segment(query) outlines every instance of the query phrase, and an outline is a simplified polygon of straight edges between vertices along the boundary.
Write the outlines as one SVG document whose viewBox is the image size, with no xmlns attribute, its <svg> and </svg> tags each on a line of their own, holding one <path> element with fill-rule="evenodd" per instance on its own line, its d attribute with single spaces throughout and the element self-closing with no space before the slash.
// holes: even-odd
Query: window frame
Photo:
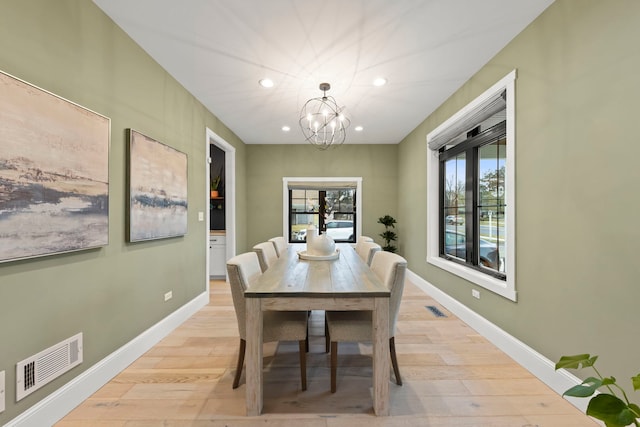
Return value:
<svg viewBox="0 0 640 427">
<path fill-rule="evenodd" d="M 310 186 L 318 189 L 323 188 L 336 188 L 344 186 L 349 186 L 355 189 L 356 194 L 355 203 L 355 230 L 354 241 L 362 234 L 362 177 L 283 177 L 283 199 L 282 218 L 283 236 L 287 236 L 288 242 L 290 238 L 289 231 L 289 191 L 291 185 L 297 186 L 303 184 L 309 184 Z M 301 242 L 296 242 L 292 244 L 305 244 Z"/>
<path fill-rule="evenodd" d="M 472 283 L 513 301 L 517 301 L 515 261 L 515 139 L 515 88 L 516 70 L 515 69 L 427 135 L 427 255 L 426 259 L 427 263 L 438 267 L 462 278 Z M 507 90 L 506 103 L 506 170 L 505 174 L 506 192 L 505 225 L 507 237 L 505 242 L 506 260 L 506 278 L 503 280 L 481 270 L 453 260 L 448 260 L 440 256 L 441 241 L 444 237 L 440 229 L 441 222 L 440 215 L 440 162 L 439 149 L 433 149 L 429 147 L 429 143 L 433 138 L 448 128 L 452 128 L 477 112 L 479 107 L 486 103 L 504 90 Z"/>
<path fill-rule="evenodd" d="M 444 200 L 445 172 L 443 165 L 450 159 L 455 158 L 464 153 L 466 161 L 465 174 L 466 186 L 465 190 L 466 194 L 465 200 L 469 202 L 464 215 L 465 236 L 471 236 L 470 240 L 465 238 L 465 251 L 466 257 L 464 261 L 446 253 L 446 238 L 447 226 L 444 213 L 440 213 L 439 231 L 440 235 L 439 246 L 439 256 L 447 260 L 461 264 L 502 280 L 506 280 L 506 274 L 482 266 L 477 258 L 480 251 L 480 242 L 481 238 L 476 219 L 481 215 L 478 209 L 478 193 L 480 177 L 478 168 L 479 152 L 481 148 L 496 141 L 506 139 L 506 122 L 501 122 L 479 134 L 469 138 L 448 150 L 442 149 L 439 157 L 440 179 L 439 188 L 440 194 L 439 201 Z M 440 205 L 441 211 L 445 211 L 446 207 Z"/>
</svg>

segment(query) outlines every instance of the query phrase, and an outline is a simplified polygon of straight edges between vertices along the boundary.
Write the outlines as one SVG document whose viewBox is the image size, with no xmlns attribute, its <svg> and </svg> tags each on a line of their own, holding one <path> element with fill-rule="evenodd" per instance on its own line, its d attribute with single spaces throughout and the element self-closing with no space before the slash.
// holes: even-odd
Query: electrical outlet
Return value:
<svg viewBox="0 0 640 427">
<path fill-rule="evenodd" d="M 472 296 L 475 298 L 480 299 L 480 292 L 478 290 L 472 289 Z"/>
<path fill-rule="evenodd" d="M 165 302 L 170 300 L 171 298 L 172 300 L 172 291 L 170 291 L 164 294 L 164 300 Z"/>
<path fill-rule="evenodd" d="M 5 409 L 5 371 L 0 371 L 0 413 L 4 411 Z"/>
</svg>

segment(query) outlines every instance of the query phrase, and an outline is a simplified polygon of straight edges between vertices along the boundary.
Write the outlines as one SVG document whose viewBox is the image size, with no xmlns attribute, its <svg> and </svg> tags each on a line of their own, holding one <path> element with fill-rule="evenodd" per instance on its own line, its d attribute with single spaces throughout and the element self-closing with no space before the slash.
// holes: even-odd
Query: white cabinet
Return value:
<svg viewBox="0 0 640 427">
<path fill-rule="evenodd" d="M 209 240 L 210 275 L 212 277 L 226 277 L 226 237 L 222 235 L 210 235 Z"/>
</svg>

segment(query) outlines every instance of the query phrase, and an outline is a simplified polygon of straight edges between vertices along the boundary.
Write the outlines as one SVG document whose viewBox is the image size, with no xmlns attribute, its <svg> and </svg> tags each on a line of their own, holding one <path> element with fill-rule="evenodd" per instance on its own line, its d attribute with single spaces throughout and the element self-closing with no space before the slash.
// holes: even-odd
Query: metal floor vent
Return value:
<svg viewBox="0 0 640 427">
<path fill-rule="evenodd" d="M 435 315 L 433 316 L 440 317 L 448 317 L 442 311 L 435 306 L 429 306 L 424 306 Z"/>
<path fill-rule="evenodd" d="M 16 366 L 16 401 L 20 400 L 61 375 L 83 362 L 82 332 L 78 334 L 67 339 L 20 362 Z"/>
</svg>

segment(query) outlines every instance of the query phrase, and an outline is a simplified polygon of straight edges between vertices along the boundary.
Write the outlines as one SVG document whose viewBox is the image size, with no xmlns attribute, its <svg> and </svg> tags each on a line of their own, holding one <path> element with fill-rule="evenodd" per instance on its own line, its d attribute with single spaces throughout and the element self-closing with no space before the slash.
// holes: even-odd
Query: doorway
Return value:
<svg viewBox="0 0 640 427">
<path fill-rule="evenodd" d="M 217 257 L 224 256 L 223 260 L 215 259 L 219 262 L 223 261 L 225 265 L 227 260 L 235 256 L 236 248 L 235 193 L 235 148 L 214 132 L 207 127 L 206 132 L 206 151 L 209 155 L 209 161 L 205 162 L 206 166 L 206 199 L 207 213 L 206 217 L 207 229 L 206 247 L 207 253 L 206 273 L 207 277 L 207 292 L 209 288 L 209 280 L 211 276 L 211 266 L 212 250 L 216 250 L 219 255 L 213 254 Z M 224 236 L 224 248 L 213 247 L 210 241 L 213 236 Z M 218 183 L 218 194 L 214 199 L 211 192 L 213 184 L 217 179 Z M 214 160 L 211 154 L 215 154 L 217 161 Z"/>
</svg>

